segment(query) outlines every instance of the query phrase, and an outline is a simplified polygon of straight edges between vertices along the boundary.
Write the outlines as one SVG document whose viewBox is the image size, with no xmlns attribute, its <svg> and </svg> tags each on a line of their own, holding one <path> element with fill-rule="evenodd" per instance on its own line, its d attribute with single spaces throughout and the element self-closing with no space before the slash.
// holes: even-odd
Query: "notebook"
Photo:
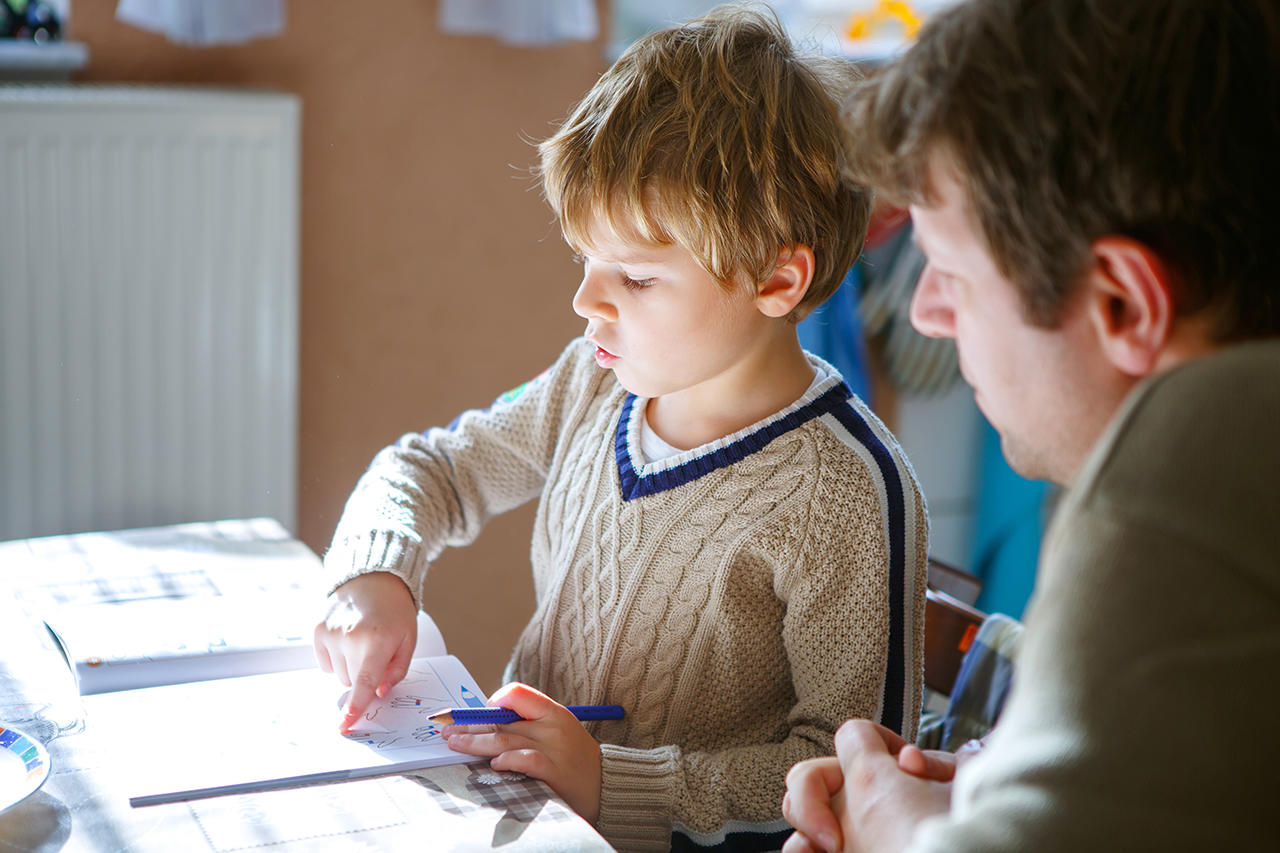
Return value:
<svg viewBox="0 0 1280 853">
<path fill-rule="evenodd" d="M 476 759 L 450 750 L 427 715 L 446 707 L 484 706 L 485 696 L 461 662 L 451 655 L 414 658 L 406 677 L 383 699 L 374 701 L 350 733 L 339 734 L 338 726 L 347 691 L 334 676 L 312 668 L 111 692 L 84 697 L 87 724 L 109 742 L 102 764 L 118 776 L 119 789 L 137 807 L 380 776 Z"/>
</svg>

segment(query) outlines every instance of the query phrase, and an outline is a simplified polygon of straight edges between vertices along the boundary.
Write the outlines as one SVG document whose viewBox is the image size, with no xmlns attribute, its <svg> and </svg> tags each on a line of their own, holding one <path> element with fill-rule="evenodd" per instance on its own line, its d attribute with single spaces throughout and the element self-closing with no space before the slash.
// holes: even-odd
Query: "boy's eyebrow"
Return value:
<svg viewBox="0 0 1280 853">
<path fill-rule="evenodd" d="M 613 263 L 637 264 L 646 263 L 652 263 L 658 260 L 650 254 L 646 254 L 642 252 L 624 252 L 614 256 L 594 255 L 594 257 L 600 260 Z M 588 257 L 592 257 L 591 252 L 583 251 L 579 253 Z"/>
</svg>

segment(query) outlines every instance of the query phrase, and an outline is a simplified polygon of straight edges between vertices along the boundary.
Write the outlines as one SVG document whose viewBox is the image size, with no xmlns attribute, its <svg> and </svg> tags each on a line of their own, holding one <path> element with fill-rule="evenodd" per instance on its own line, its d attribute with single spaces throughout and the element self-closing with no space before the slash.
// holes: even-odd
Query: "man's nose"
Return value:
<svg viewBox="0 0 1280 853">
<path fill-rule="evenodd" d="M 939 338 L 952 338 L 955 333 L 955 318 L 948 288 L 931 266 L 926 265 L 914 293 L 910 307 L 910 320 L 915 329 L 925 336 Z"/>
</svg>

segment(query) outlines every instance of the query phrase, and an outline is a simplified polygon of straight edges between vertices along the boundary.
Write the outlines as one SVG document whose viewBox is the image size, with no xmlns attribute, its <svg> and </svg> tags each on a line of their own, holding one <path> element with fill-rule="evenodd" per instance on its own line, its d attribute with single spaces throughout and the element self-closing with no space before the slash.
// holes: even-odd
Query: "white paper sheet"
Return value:
<svg viewBox="0 0 1280 853">
<path fill-rule="evenodd" d="M 139 806 L 361 778 L 472 760 L 449 749 L 427 716 L 441 708 L 483 704 L 486 697 L 462 664 L 452 656 L 414 659 L 407 677 L 385 698 L 371 705 L 363 725 L 344 736 L 337 731 L 344 690 L 334 677 L 316 670 L 292 671 L 100 694 L 85 698 L 87 725 L 113 741 L 109 763 L 120 776 L 121 792 Z"/>
</svg>

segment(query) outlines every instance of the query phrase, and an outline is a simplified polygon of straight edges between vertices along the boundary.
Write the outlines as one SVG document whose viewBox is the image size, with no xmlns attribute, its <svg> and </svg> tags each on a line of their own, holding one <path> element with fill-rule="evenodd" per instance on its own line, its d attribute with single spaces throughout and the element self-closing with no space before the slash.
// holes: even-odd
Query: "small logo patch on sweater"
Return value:
<svg viewBox="0 0 1280 853">
<path fill-rule="evenodd" d="M 495 402 L 499 404 L 512 402 L 522 395 L 525 390 L 549 374 L 550 369 L 547 369 L 534 378 L 521 384 L 512 389 L 505 392 L 498 397 Z"/>
</svg>

